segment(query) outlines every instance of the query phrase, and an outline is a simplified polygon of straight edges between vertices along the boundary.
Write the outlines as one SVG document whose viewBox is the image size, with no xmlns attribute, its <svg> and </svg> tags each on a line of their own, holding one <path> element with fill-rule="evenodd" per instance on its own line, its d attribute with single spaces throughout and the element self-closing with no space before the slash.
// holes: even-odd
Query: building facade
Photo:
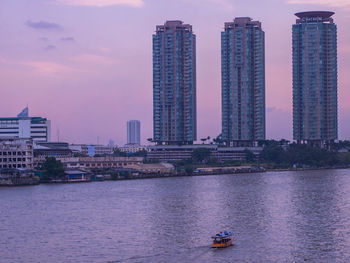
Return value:
<svg viewBox="0 0 350 263">
<path fill-rule="evenodd" d="M 242 145 L 247 146 L 254 145 L 254 141 L 265 140 L 265 55 L 264 32 L 259 21 L 254 21 L 248 17 L 240 17 L 233 20 L 235 21 L 225 23 L 225 28 L 221 35 L 221 61 L 222 83 L 222 138 L 227 145 L 236 146 Z"/>
<path fill-rule="evenodd" d="M 252 152 L 256 158 L 259 158 L 260 154 L 264 147 L 220 147 L 214 144 L 200 144 L 198 145 L 180 145 L 182 146 L 174 145 L 163 145 L 149 146 L 148 149 L 147 159 L 150 160 L 155 161 L 155 160 L 163 162 L 174 162 L 191 159 L 193 152 L 197 149 L 205 148 L 211 151 L 210 158 L 215 158 L 218 162 L 241 161 L 246 160 L 246 149 Z"/>
<path fill-rule="evenodd" d="M 118 147 L 118 149 L 122 152 L 131 153 L 135 153 L 137 152 L 146 150 L 147 152 L 148 148 L 146 146 L 140 145 L 130 144 L 128 144 L 121 147 Z"/>
<path fill-rule="evenodd" d="M 127 122 L 127 144 L 133 144 L 140 145 L 140 121 L 138 120 L 130 120 L 128 121 Z"/>
<path fill-rule="evenodd" d="M 16 117 L 0 118 L 0 139 L 9 138 L 14 137 L 22 139 L 27 139 L 31 138 L 36 142 L 49 142 L 51 138 L 51 121 L 41 117 L 28 117 L 28 108 L 26 108 Z"/>
<path fill-rule="evenodd" d="M 319 11 L 317 12 L 303 12 L 295 14 L 298 18 L 292 28 L 293 33 L 293 138 L 299 143 L 305 142 L 323 144 L 327 142 L 336 140 L 338 136 L 337 109 L 337 28 L 331 17 L 334 13 L 332 12 Z"/>
<path fill-rule="evenodd" d="M 119 157 L 107 156 L 105 157 L 82 157 L 60 158 L 55 158 L 62 162 L 65 168 L 72 169 L 81 169 L 85 170 L 94 169 L 102 169 L 119 168 L 123 168 L 131 165 L 138 164 L 143 164 L 143 157 Z M 42 164 L 46 159 L 40 158 L 35 158 L 36 165 Z"/>
<path fill-rule="evenodd" d="M 33 140 L 27 140 L 15 138 L 9 138 L 5 140 L 0 140 L 0 169 L 33 169 Z"/>
<path fill-rule="evenodd" d="M 97 144 L 97 145 L 77 144 L 71 144 L 67 147 L 72 151 L 73 154 L 78 155 L 86 156 L 105 155 L 109 155 L 113 153 L 113 147 Z"/>
<path fill-rule="evenodd" d="M 163 25 L 156 26 L 156 32 L 153 36 L 153 124 L 154 136 L 153 140 L 159 144 L 192 144 L 196 139 L 197 128 L 196 115 L 196 38 L 192 30 L 192 26 L 179 21 L 168 21 Z"/>
</svg>

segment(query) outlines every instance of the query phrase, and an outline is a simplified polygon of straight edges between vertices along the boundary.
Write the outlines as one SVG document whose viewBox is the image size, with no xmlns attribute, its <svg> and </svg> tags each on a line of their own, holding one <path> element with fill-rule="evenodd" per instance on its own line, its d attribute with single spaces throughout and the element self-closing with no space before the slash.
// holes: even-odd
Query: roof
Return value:
<svg viewBox="0 0 350 263">
<path fill-rule="evenodd" d="M 86 174 L 86 172 L 85 171 L 77 170 L 65 170 L 65 173 L 69 175 L 70 175 L 73 174 L 71 175 L 78 174 Z"/>
<path fill-rule="evenodd" d="M 308 11 L 306 12 L 301 12 L 295 13 L 296 16 L 300 18 L 312 17 L 316 17 L 329 18 L 336 13 L 329 11 Z"/>
<path fill-rule="evenodd" d="M 35 122 L 36 121 L 47 121 L 47 119 L 42 117 L 0 117 L 0 120 L 16 120 L 27 119 L 31 120 Z"/>
</svg>

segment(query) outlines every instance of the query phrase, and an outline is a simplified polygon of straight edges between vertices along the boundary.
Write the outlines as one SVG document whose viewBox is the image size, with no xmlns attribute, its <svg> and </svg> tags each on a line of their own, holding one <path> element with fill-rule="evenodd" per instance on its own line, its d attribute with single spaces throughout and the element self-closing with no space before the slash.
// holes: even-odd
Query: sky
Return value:
<svg viewBox="0 0 350 263">
<path fill-rule="evenodd" d="M 141 136 L 144 143 L 153 136 L 152 103 L 152 36 L 157 25 L 163 24 L 167 20 L 180 20 L 192 25 L 197 38 L 197 111 L 198 139 L 208 136 L 215 137 L 221 132 L 221 104 L 220 33 L 223 29 L 225 22 L 233 21 L 235 17 L 249 16 L 255 20 L 261 20 L 266 39 L 266 126 L 268 139 L 292 139 L 292 102 L 291 27 L 296 18 L 294 12 L 320 10 L 335 12 L 334 19 L 338 27 L 338 106 L 339 139 L 350 139 L 350 77 L 350 0 L 160 0 L 0 0 L 0 117 L 15 117 L 24 107 L 29 106 L 30 116 L 46 117 L 52 121 L 52 141 L 66 141 L 72 143 L 98 143 L 107 144 L 111 138 L 119 145 L 126 144 L 126 121 L 132 119 L 141 120 Z"/>
</svg>

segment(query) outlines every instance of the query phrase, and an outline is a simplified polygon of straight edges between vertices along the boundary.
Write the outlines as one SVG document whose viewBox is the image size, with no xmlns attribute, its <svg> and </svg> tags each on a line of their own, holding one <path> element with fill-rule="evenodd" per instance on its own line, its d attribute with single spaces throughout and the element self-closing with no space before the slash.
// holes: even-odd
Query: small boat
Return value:
<svg viewBox="0 0 350 263">
<path fill-rule="evenodd" d="M 231 232 L 223 231 L 225 232 L 221 232 L 212 237 L 213 241 L 212 245 L 210 246 L 213 248 L 224 248 L 232 245 L 233 243 L 234 238 L 233 237 L 232 232 Z"/>
</svg>

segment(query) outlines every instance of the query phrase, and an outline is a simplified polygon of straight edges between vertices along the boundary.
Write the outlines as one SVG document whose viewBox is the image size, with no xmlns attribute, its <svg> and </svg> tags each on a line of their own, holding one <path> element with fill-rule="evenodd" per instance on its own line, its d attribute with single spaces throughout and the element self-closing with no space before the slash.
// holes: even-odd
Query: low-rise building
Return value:
<svg viewBox="0 0 350 263">
<path fill-rule="evenodd" d="M 142 145 L 136 144 L 127 144 L 121 147 L 118 147 L 118 148 L 121 152 L 132 153 L 133 153 L 145 150 L 147 151 L 148 149 L 147 147 Z"/>
<path fill-rule="evenodd" d="M 192 158 L 192 154 L 195 149 L 206 148 L 211 151 L 211 158 L 216 158 L 219 162 L 236 161 L 242 161 L 246 159 L 246 150 L 252 151 L 255 156 L 258 157 L 262 151 L 263 147 L 219 147 L 218 145 L 210 144 L 199 144 L 197 145 L 163 145 L 149 146 L 148 149 L 147 159 L 152 160 L 157 160 L 161 162 L 174 162 Z"/>
<path fill-rule="evenodd" d="M 112 154 L 113 152 L 113 147 L 109 146 L 101 145 L 96 145 L 90 144 L 92 145 L 86 144 L 71 144 L 70 146 L 69 144 L 69 149 L 74 153 L 79 154 L 85 156 L 104 155 Z"/>
<path fill-rule="evenodd" d="M 65 157 L 72 157 L 73 153 L 71 149 L 69 148 L 69 144 L 65 142 L 35 142 L 34 145 L 34 156 L 37 157 Z"/>
<path fill-rule="evenodd" d="M 126 168 L 131 168 L 139 172 L 147 174 L 171 174 L 175 173 L 175 166 L 169 163 L 152 163 L 150 164 L 137 164 L 127 165 Z"/>
<path fill-rule="evenodd" d="M 83 182 L 88 181 L 87 174 L 85 171 L 79 170 L 66 170 L 65 173 L 67 176 L 67 181 L 70 182 Z"/>
<path fill-rule="evenodd" d="M 8 168 L 33 169 L 33 140 L 29 139 L 7 138 L 8 139 L 0 139 L 0 168 Z"/>
<path fill-rule="evenodd" d="M 216 151 L 217 147 L 216 145 L 200 144 L 202 145 L 163 145 L 149 146 L 148 149 L 149 151 L 147 155 L 147 159 L 153 160 L 157 160 L 161 162 L 172 162 L 179 161 L 192 158 L 192 153 L 195 149 L 202 148 L 207 148 L 211 150 L 212 151 Z"/>
<path fill-rule="evenodd" d="M 81 169 L 85 170 L 96 169 L 123 168 L 131 165 L 138 164 L 143 164 L 143 157 L 120 157 L 106 156 L 104 157 L 85 157 L 55 158 L 62 162 L 65 168 L 72 169 Z M 40 160 L 41 162 L 46 161 L 44 160 Z"/>
</svg>

